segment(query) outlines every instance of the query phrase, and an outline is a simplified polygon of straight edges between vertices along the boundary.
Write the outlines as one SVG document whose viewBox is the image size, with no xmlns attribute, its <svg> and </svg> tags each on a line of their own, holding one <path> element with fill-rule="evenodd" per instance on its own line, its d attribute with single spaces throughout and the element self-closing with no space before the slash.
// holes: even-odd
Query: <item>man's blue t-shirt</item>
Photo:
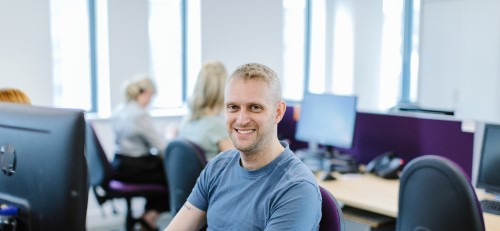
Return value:
<svg viewBox="0 0 500 231">
<path fill-rule="evenodd" d="M 321 213 L 321 195 L 315 178 L 310 169 L 293 154 L 286 143 L 281 144 L 286 148 L 277 158 L 267 165 L 257 170 L 249 171 L 240 166 L 240 154 L 238 150 L 232 149 L 220 154 L 210 161 L 199 177 L 195 186 L 188 199 L 191 204 L 207 213 L 208 230 L 318 230 Z"/>
</svg>

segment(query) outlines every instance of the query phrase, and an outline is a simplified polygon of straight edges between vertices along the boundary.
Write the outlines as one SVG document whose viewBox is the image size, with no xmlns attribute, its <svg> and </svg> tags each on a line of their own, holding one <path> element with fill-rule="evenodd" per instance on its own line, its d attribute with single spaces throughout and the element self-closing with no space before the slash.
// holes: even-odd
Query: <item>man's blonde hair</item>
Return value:
<svg viewBox="0 0 500 231">
<path fill-rule="evenodd" d="M 257 63 L 249 63 L 240 66 L 234 71 L 228 79 L 227 82 L 229 82 L 233 79 L 243 79 L 241 80 L 259 79 L 264 80 L 270 87 L 271 90 L 274 94 L 274 100 L 276 103 L 282 100 L 282 93 L 280 80 L 277 75 L 276 72 L 267 66 Z"/>
</svg>

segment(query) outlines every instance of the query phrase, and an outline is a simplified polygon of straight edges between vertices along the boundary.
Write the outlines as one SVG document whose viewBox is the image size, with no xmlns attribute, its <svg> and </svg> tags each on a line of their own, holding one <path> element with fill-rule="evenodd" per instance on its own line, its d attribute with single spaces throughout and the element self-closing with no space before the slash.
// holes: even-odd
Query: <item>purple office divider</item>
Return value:
<svg viewBox="0 0 500 231">
<path fill-rule="evenodd" d="M 420 116 L 414 113 L 403 113 L 393 114 L 358 112 L 356 120 L 355 135 L 352 149 L 338 149 L 339 151 L 353 155 L 359 162 L 365 164 L 377 156 L 388 151 L 395 151 L 403 158 L 406 163 L 419 156 L 429 154 L 442 156 L 454 161 L 463 168 L 470 178 L 472 174 L 473 148 L 473 144 L 474 134 L 461 131 L 461 121 L 450 117 L 446 117 L 439 115 L 431 118 L 432 115 Z M 294 107 L 288 107 L 283 119 L 278 126 L 278 133 L 281 139 L 287 139 L 292 150 L 307 147 L 307 143 L 295 140 L 295 136 L 296 122 L 293 117 Z"/>
<path fill-rule="evenodd" d="M 406 163 L 417 157 L 422 155 L 431 154 L 445 157 L 452 160 L 462 167 L 470 178 L 472 171 L 473 149 L 473 142 L 474 134 L 461 131 L 461 121 L 451 118 L 444 118 L 440 117 L 432 118 L 417 117 L 409 113 L 407 115 L 399 114 L 381 114 L 360 112 L 357 114 L 355 144 L 350 151 L 361 163 L 366 163 L 381 153 L 388 151 L 396 151 L 404 159 Z"/>
<path fill-rule="evenodd" d="M 307 143 L 305 142 L 299 141 L 295 139 L 296 126 L 296 122 L 294 118 L 294 112 L 295 108 L 292 106 L 287 106 L 284 116 L 282 120 L 278 125 L 278 138 L 281 140 L 285 140 L 289 145 L 291 150 L 295 151 L 302 148 L 307 148 Z"/>
</svg>

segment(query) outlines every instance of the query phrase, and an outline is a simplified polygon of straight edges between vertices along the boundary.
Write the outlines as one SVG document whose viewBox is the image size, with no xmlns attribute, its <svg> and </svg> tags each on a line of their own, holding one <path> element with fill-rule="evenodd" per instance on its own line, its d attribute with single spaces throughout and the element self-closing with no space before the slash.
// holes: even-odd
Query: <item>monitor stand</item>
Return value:
<svg viewBox="0 0 500 231">
<path fill-rule="evenodd" d="M 347 173 L 358 173 L 359 171 L 358 164 L 356 160 L 351 154 L 343 153 L 337 150 L 332 149 L 327 151 L 327 155 L 324 159 L 324 169 L 326 170 L 335 171 L 342 174 Z"/>
<path fill-rule="evenodd" d="M 320 179 L 323 181 L 327 181 L 336 180 L 336 178 L 331 174 L 334 172 L 330 171 L 323 171 L 321 174 Z"/>
<path fill-rule="evenodd" d="M 302 149 L 297 150 L 296 153 L 297 157 L 303 162 L 314 172 L 318 172 L 323 170 L 323 159 L 325 155 L 326 150 L 322 148 L 319 148 L 319 147 L 318 143 L 314 142 L 309 142 L 308 148 Z"/>
<path fill-rule="evenodd" d="M 322 159 L 322 172 L 320 178 L 323 181 L 327 181 L 336 180 L 336 178 L 332 175 L 335 170 L 335 166 L 330 163 L 333 157 L 334 159 L 335 155 L 335 152 L 332 147 L 327 147 L 326 151 L 325 149 L 324 151 Z"/>
</svg>

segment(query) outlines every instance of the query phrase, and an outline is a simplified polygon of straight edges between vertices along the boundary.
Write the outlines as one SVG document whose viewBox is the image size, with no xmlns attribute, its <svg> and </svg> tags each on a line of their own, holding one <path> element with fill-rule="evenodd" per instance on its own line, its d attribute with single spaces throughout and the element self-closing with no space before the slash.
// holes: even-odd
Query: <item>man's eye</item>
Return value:
<svg viewBox="0 0 500 231">
<path fill-rule="evenodd" d="M 251 110 L 255 112 L 259 112 L 262 111 L 262 107 L 259 105 L 252 105 L 251 108 Z"/>
<path fill-rule="evenodd" d="M 238 107 L 234 105 L 228 105 L 226 109 L 228 111 L 234 111 L 238 110 Z"/>
</svg>

